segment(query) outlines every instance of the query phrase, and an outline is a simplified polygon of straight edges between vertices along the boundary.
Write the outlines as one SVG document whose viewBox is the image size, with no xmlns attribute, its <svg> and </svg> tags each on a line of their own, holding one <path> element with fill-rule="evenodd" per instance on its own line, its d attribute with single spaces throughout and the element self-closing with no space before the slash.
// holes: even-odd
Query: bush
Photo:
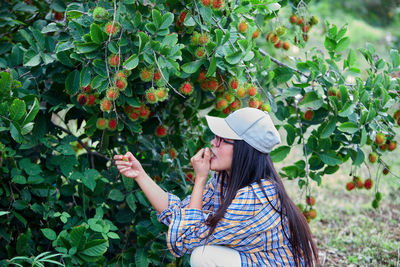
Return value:
<svg viewBox="0 0 400 267">
<path fill-rule="evenodd" d="M 377 55 L 371 45 L 358 50 L 371 66 L 364 72 L 357 67 L 357 51 L 349 49 L 350 39 L 345 36 L 346 29 L 327 24 L 327 35 L 324 44 L 328 57 L 316 50 L 310 50 L 306 61 L 298 59 L 284 63 L 268 54 L 273 51 L 289 49 L 289 38 L 302 49 L 312 32 L 311 27 L 319 22 L 314 18 L 297 16 L 303 20 L 301 26 L 289 23 L 289 18 L 284 18 L 286 29 L 279 25 L 267 36 L 263 26 L 276 17 L 281 7 L 278 3 L 207 1 L 103 1 L 97 7 L 94 1 L 69 2 L 13 1 L 2 4 L 0 22 L 5 31 L 0 36 L 0 94 L 2 101 L 0 105 L 0 210 L 0 247 L 0 259 L 10 259 L 16 256 L 32 256 L 53 250 L 68 256 L 59 260 L 67 265 L 107 265 L 160 266 L 172 261 L 182 266 L 188 258 L 174 259 L 165 246 L 165 226 L 158 222 L 154 211 L 133 180 L 120 176 L 111 159 L 113 155 L 132 151 L 148 172 L 165 189 L 182 198 L 191 192 L 190 157 L 207 144 L 212 137 L 201 114 L 224 116 L 242 106 L 253 106 L 275 114 L 278 126 L 286 131 L 286 142 L 270 153 L 275 162 L 284 160 L 295 143 L 303 146 L 304 158 L 282 169 L 281 177 L 298 180 L 299 186 L 306 189 L 311 179 L 320 184 L 324 175 L 336 172 L 342 163 L 351 160 L 356 167 L 365 161 L 367 151 L 375 151 L 382 165 L 383 148 L 374 141 L 377 133 L 383 133 L 387 141 L 395 138 L 393 127 L 400 122 L 389 114 L 398 102 L 399 80 L 389 76 L 400 68 L 398 50 L 390 50 L 391 62 L 386 62 Z M 305 9 L 296 2 L 289 2 L 295 7 Z M 346 81 L 353 76 L 354 82 Z"/>
</svg>

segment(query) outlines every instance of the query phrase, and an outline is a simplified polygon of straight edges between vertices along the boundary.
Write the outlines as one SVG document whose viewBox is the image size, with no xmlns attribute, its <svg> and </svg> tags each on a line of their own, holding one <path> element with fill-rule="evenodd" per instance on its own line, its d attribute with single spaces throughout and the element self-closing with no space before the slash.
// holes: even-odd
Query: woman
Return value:
<svg viewBox="0 0 400 267">
<path fill-rule="evenodd" d="M 123 155 L 115 155 L 117 167 L 122 174 L 135 179 L 157 212 L 158 219 L 169 227 L 167 238 L 167 245 L 173 255 L 179 257 L 186 253 L 191 253 L 191 266 L 312 266 L 319 263 L 316 246 L 314 245 L 308 225 L 304 217 L 285 191 L 284 186 L 272 163 L 269 153 L 275 145 L 280 143 L 280 136 L 267 112 L 252 108 L 243 108 L 234 112 L 224 119 L 206 115 L 207 122 L 211 130 L 216 136 L 211 142 L 211 149 L 201 149 L 191 160 L 196 176 L 192 194 L 182 201 L 178 197 L 164 191 L 146 174 L 141 165 L 130 152 L 125 155 L 129 161 L 122 161 Z M 206 182 L 210 170 L 215 171 L 214 175 Z"/>
</svg>

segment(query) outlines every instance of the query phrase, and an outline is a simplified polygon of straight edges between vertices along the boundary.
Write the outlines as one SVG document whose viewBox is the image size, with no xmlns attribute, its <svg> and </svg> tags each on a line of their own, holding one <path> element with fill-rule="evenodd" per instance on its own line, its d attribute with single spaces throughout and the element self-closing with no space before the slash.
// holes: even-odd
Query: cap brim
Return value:
<svg viewBox="0 0 400 267">
<path fill-rule="evenodd" d="M 231 139 L 236 140 L 244 140 L 238 136 L 229 126 L 225 120 L 225 119 L 217 117 L 211 116 L 205 115 L 207 122 L 210 129 L 214 134 L 223 138 Z"/>
</svg>

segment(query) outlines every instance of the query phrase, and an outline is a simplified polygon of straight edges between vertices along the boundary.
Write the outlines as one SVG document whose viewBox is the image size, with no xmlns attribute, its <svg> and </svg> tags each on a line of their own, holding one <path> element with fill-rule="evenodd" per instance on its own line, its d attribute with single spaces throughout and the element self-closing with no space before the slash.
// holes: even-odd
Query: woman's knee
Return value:
<svg viewBox="0 0 400 267">
<path fill-rule="evenodd" d="M 232 267 L 241 266 L 241 261 L 239 253 L 236 250 L 222 246 L 201 246 L 194 249 L 191 254 L 190 263 L 192 267 L 210 267 L 221 266 Z"/>
</svg>

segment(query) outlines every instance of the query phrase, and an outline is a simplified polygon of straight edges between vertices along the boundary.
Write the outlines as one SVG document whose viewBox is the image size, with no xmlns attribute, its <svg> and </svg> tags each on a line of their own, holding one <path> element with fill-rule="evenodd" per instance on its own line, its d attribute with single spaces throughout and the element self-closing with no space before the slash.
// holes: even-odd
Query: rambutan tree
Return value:
<svg viewBox="0 0 400 267">
<path fill-rule="evenodd" d="M 0 4 L 0 69 L 0 197 L 0 259 L 5 261 L 16 256 L 35 256 L 47 251 L 56 252 L 57 259 L 67 265 L 105 266 L 161 266 L 171 263 L 181 266 L 188 264 L 188 257 L 176 259 L 166 249 L 165 235 L 166 227 L 157 221 L 155 213 L 134 180 L 120 176 L 112 161 L 112 156 L 130 151 L 142 162 L 147 172 L 166 190 L 174 193 L 182 198 L 190 193 L 192 183 L 195 178 L 190 166 L 190 159 L 198 149 L 208 145 L 213 135 L 207 129 L 203 115 L 225 116 L 244 106 L 259 108 L 272 114 L 285 139 L 270 155 L 275 162 L 283 161 L 295 145 L 302 147 L 303 155 L 293 164 L 288 164 L 279 171 L 283 178 L 296 179 L 308 197 L 299 205 L 308 219 L 316 217 L 315 200 L 310 194 L 309 186 L 312 180 L 320 185 L 324 175 L 335 173 L 345 161 L 351 161 L 355 169 L 346 190 L 357 188 L 376 189 L 373 207 L 378 207 L 382 196 L 375 184 L 381 175 L 359 178 L 358 171 L 362 164 L 380 166 L 384 174 L 392 174 L 384 159 L 384 154 L 396 149 L 394 126 L 400 125 L 400 111 L 393 113 L 398 108 L 399 80 L 393 74 L 399 70 L 400 58 L 398 50 L 391 50 L 388 63 L 377 54 L 372 44 L 357 50 L 349 48 L 350 41 L 345 28 L 326 23 L 325 52 L 314 49 L 307 51 L 307 57 L 283 60 L 286 51 L 295 46 L 305 53 L 304 46 L 313 33 L 313 26 L 322 23 L 308 12 L 304 1 L 283 1 L 292 7 L 293 13 L 288 19 L 278 15 L 282 5 L 276 1 L 235 1 L 211 0 L 189 1 L 66 1 L 10 0 Z M 370 66 L 362 71 L 358 64 L 365 59 Z"/>
</svg>

